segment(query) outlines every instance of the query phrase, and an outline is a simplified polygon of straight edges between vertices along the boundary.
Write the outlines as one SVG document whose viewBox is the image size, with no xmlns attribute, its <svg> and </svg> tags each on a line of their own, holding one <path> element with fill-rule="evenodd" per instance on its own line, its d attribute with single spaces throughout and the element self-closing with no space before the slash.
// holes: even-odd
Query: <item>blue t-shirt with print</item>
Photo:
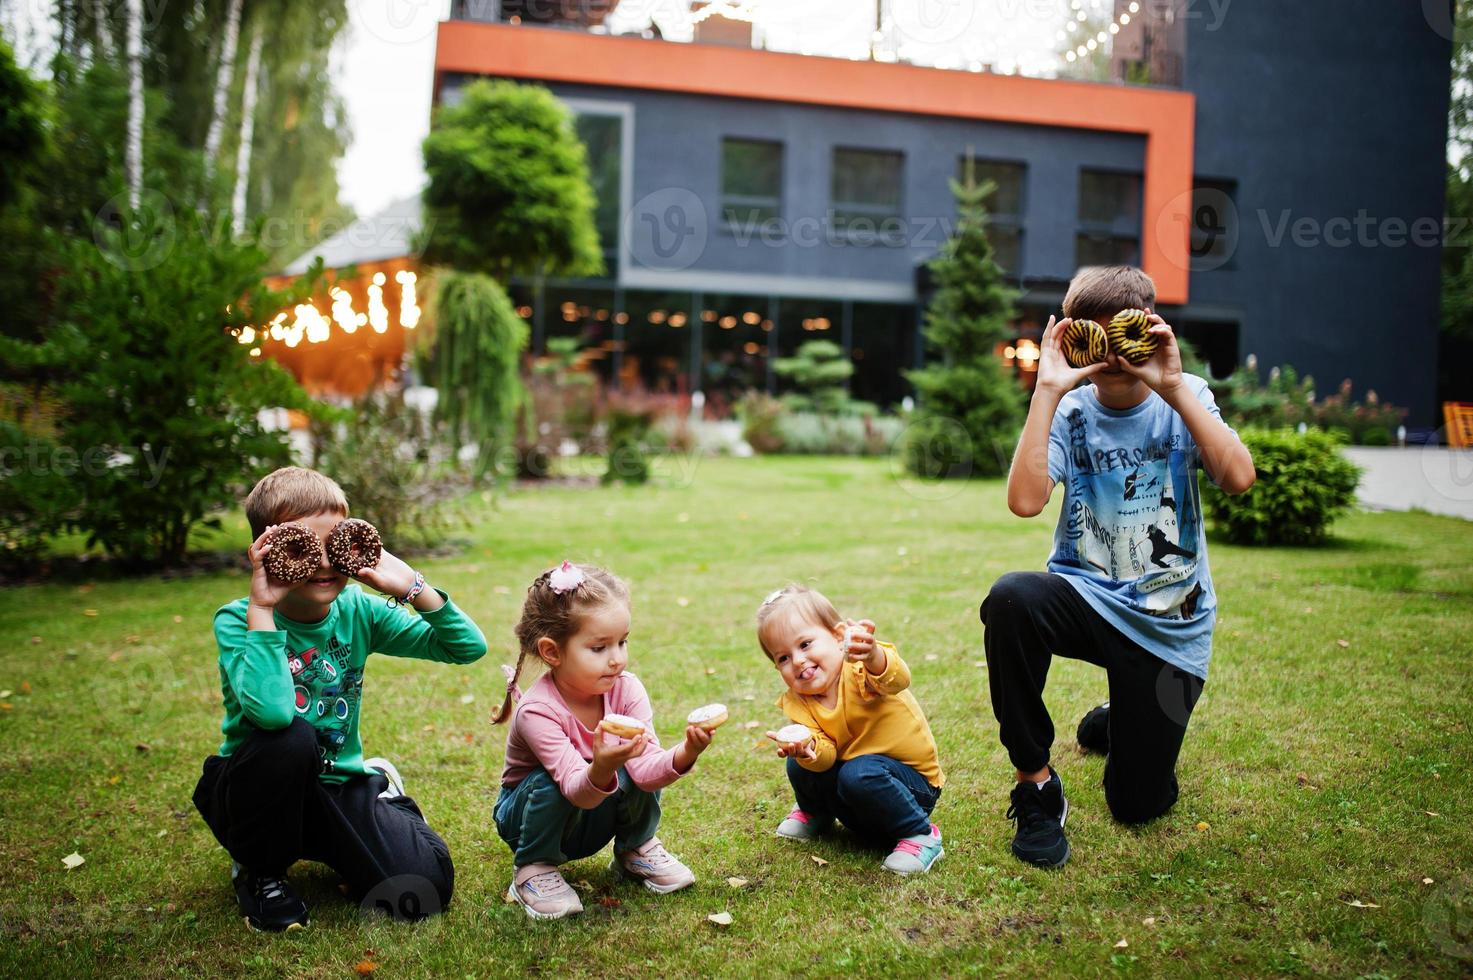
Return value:
<svg viewBox="0 0 1473 980">
<path fill-rule="evenodd" d="M 1140 405 L 1123 411 L 1100 404 L 1093 384 L 1070 391 L 1061 401 L 1051 425 L 1048 460 L 1049 476 L 1066 493 L 1047 570 L 1062 575 L 1105 620 L 1153 655 L 1205 680 L 1216 616 L 1216 600 L 1208 565 L 1197 470 L 1201 464 L 1199 449 L 1181 416 L 1153 391 Z M 1183 376 L 1191 391 L 1215 418 L 1221 416 L 1206 381 L 1194 375 Z"/>
</svg>

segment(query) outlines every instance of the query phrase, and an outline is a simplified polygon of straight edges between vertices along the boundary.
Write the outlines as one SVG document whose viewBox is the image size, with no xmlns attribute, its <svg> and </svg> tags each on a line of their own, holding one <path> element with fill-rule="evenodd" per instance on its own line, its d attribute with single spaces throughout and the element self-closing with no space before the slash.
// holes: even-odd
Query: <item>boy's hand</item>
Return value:
<svg viewBox="0 0 1473 980">
<path fill-rule="evenodd" d="M 844 651 L 849 660 L 863 663 L 869 672 L 875 674 L 883 673 L 886 665 L 886 653 L 876 642 L 875 635 L 876 626 L 873 621 L 865 620 L 855 621 L 845 620 L 846 634 L 849 639 Z"/>
<path fill-rule="evenodd" d="M 1077 386 L 1079 382 L 1106 368 L 1106 362 L 1096 363 L 1080 369 L 1069 364 L 1062 351 L 1061 338 L 1064 331 L 1073 321 L 1068 317 L 1056 323 L 1052 315 L 1042 337 L 1040 356 L 1037 368 L 1035 390 L 1062 396 Z"/>
<path fill-rule="evenodd" d="M 270 538 L 278 525 L 271 525 L 254 541 L 248 550 L 248 554 L 252 567 L 252 574 L 249 604 L 266 609 L 274 609 L 278 602 L 294 588 L 294 584 L 280 581 L 269 574 L 264 565 L 264 557 L 271 549 Z"/>
<path fill-rule="evenodd" d="M 686 729 L 684 741 L 674 754 L 674 766 L 676 770 L 683 773 L 691 768 L 700 754 L 712 744 L 714 732 L 706 730 L 697 725 L 689 724 Z"/>
<path fill-rule="evenodd" d="M 408 564 L 385 549 L 382 548 L 378 564 L 361 568 L 354 578 L 386 595 L 397 598 L 406 595 L 415 583 L 415 571 Z"/>
<path fill-rule="evenodd" d="M 590 766 L 589 776 L 594 785 L 603 788 L 615 777 L 619 769 L 641 753 L 647 743 L 647 732 L 642 732 L 632 739 L 615 744 L 608 743 L 600 727 L 593 742 L 593 760 Z"/>
<path fill-rule="evenodd" d="M 1112 354 L 1122 369 L 1138 378 L 1164 398 L 1168 399 L 1182 388 L 1184 381 L 1180 351 L 1172 329 L 1162 317 L 1147 309 L 1151 325 L 1148 331 L 1158 339 L 1158 349 L 1150 359 L 1140 365 L 1133 365 L 1127 361 Z"/>
</svg>

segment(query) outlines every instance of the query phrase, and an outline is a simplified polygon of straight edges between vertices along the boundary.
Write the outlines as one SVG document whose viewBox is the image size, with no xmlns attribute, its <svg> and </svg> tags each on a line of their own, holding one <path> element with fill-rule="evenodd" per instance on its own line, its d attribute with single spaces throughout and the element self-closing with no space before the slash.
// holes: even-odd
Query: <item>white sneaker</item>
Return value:
<svg viewBox="0 0 1473 980">
<path fill-rule="evenodd" d="M 642 882 L 647 889 L 658 894 L 665 894 L 680 890 L 694 883 L 696 877 L 691 870 L 667 851 L 656 837 L 630 852 L 615 855 L 611 868 L 621 872 L 625 877 Z"/>
<path fill-rule="evenodd" d="M 941 832 L 936 824 L 932 823 L 927 834 L 900 839 L 882 865 L 885 869 L 903 876 L 927 872 L 937 859 L 945 855 L 941 839 Z"/>
<path fill-rule="evenodd" d="M 379 757 L 375 757 L 364 761 L 365 769 L 380 771 L 385 776 L 390 786 L 379 794 L 380 799 L 394 798 L 406 795 L 402 777 L 394 765 L 386 759 Z"/>
<path fill-rule="evenodd" d="M 783 838 L 806 841 L 816 839 L 828 829 L 832 821 L 818 821 L 796 806 L 776 828 L 775 835 Z"/>
<path fill-rule="evenodd" d="M 556 866 L 545 864 L 534 864 L 517 868 L 513 881 L 507 893 L 507 901 L 520 904 L 528 916 L 537 920 L 551 920 L 581 913 L 583 909 L 580 899 L 572 887 L 565 880 Z"/>
</svg>

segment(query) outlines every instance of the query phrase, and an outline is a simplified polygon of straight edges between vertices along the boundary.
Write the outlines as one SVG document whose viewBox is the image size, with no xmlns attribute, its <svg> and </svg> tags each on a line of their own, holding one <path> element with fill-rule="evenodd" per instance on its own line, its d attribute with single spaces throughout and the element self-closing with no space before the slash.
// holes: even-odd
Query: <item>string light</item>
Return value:
<svg viewBox="0 0 1473 980">
<path fill-rule="evenodd" d="M 368 314 L 369 322 L 375 332 L 382 334 L 386 332 L 388 327 L 388 311 L 383 301 L 383 285 L 386 280 L 384 273 L 379 272 L 374 274 L 372 281 L 367 290 L 368 298 Z"/>
<path fill-rule="evenodd" d="M 400 306 L 400 325 L 407 329 L 415 329 L 422 313 L 417 303 L 416 286 L 417 277 L 414 272 L 407 270 L 402 270 L 395 275 L 395 280 L 400 286 L 401 293 Z"/>
<path fill-rule="evenodd" d="M 760 3 L 755 0 L 744 0 L 740 3 L 733 3 L 729 0 L 713 0 L 707 6 L 690 14 L 689 24 L 696 25 L 713 16 L 719 15 L 731 20 L 736 20 L 750 23 L 754 22 Z"/>
</svg>

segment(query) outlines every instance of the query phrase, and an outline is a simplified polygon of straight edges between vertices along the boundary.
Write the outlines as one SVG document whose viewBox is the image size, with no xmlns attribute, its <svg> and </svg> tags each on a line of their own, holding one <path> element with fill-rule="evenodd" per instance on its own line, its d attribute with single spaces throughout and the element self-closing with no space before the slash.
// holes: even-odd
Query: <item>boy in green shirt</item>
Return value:
<svg viewBox="0 0 1473 980">
<path fill-rule="evenodd" d="M 487 648 L 482 632 L 441 590 L 426 587 L 423 577 L 388 551 L 353 577 L 391 598 L 370 597 L 321 558 L 319 570 L 303 583 L 286 584 L 269 575 L 263 564 L 276 526 L 291 520 L 305 525 L 321 538 L 325 557 L 327 537 L 348 512 L 346 496 L 334 480 L 308 469 L 288 466 L 263 477 L 244 501 L 254 540 L 249 550 L 252 569 L 250 595 L 219 608 L 214 618 L 224 710 L 220 754 L 208 757 L 192 799 L 213 833 L 233 858 L 232 876 L 239 905 L 250 928 L 272 931 L 300 928 L 308 923 L 307 907 L 285 879 L 288 867 L 300 858 L 327 863 L 360 893 L 398 917 L 418 917 L 443 910 L 452 893 L 454 874 L 448 848 L 404 791 L 398 771 L 384 759 L 363 759 L 358 722 L 365 663 L 370 652 L 465 665 L 482 658 Z M 419 616 L 411 616 L 400 605 L 413 605 Z"/>
</svg>

